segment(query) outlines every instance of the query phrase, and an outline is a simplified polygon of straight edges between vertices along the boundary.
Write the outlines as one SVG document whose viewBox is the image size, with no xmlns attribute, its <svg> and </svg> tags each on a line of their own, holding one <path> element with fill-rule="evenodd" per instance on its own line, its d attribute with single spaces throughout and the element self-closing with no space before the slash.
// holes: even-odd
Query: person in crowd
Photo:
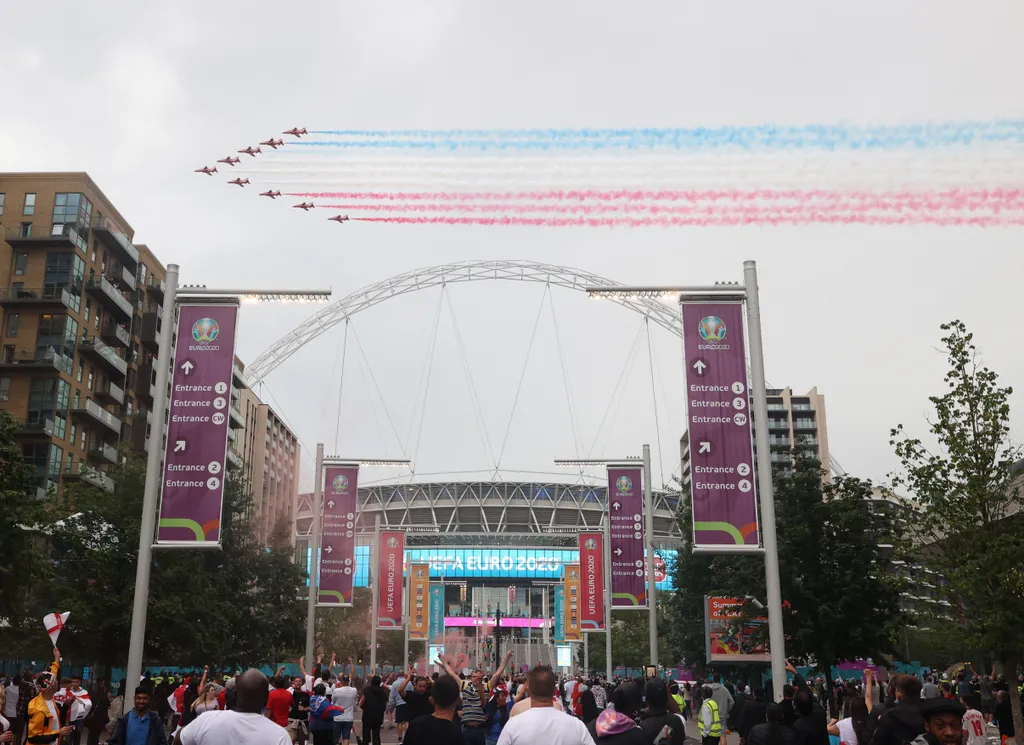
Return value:
<svg viewBox="0 0 1024 745">
<path fill-rule="evenodd" d="M 927 676 L 922 687 L 921 698 L 926 700 L 940 697 L 940 687 L 936 684 L 934 676 Z"/>
<path fill-rule="evenodd" d="M 957 701 L 940 697 L 920 702 L 918 710 L 924 724 L 924 732 L 919 735 L 912 741 L 913 745 L 961 745 L 963 736 L 963 717 L 966 711 L 964 706 Z"/>
<path fill-rule="evenodd" d="M 248 745 L 290 745 L 290 740 L 286 730 L 264 716 L 269 692 L 269 682 L 265 674 L 255 669 L 250 669 L 233 679 L 236 687 L 235 710 L 212 710 L 195 719 L 180 731 L 176 742 L 182 745 L 225 745 L 229 743 L 244 743 Z"/>
<path fill-rule="evenodd" d="M 754 727 L 767 722 L 767 704 L 764 690 L 759 687 L 755 687 L 745 703 L 744 710 L 737 729 L 740 745 L 746 745 L 749 734 Z"/>
<path fill-rule="evenodd" d="M 787 727 L 792 727 L 796 720 L 797 714 L 793 702 L 795 691 L 794 685 L 784 684 L 782 688 L 783 692 L 783 700 L 778 704 L 782 710 L 783 722 Z"/>
<path fill-rule="evenodd" d="M 461 691 L 461 680 L 450 675 L 442 675 L 435 680 L 428 695 L 429 704 L 433 709 L 432 713 L 415 716 L 408 724 L 404 741 L 405 745 L 465 745 L 461 729 L 454 720 Z M 416 683 L 417 687 L 421 684 L 419 678 Z M 407 706 L 411 705 L 407 699 Z"/>
<path fill-rule="evenodd" d="M 484 671 L 478 668 L 473 670 L 468 681 L 463 681 L 461 698 L 462 710 L 461 718 L 464 738 L 467 745 L 485 745 L 486 740 L 485 729 L 486 718 L 483 710 L 491 692 L 500 680 L 512 657 L 512 651 L 507 652 L 498 668 L 487 682 L 484 681 Z M 458 678 L 456 671 L 442 659 L 438 661 L 452 677 Z"/>
<path fill-rule="evenodd" d="M 596 719 L 600 714 L 602 709 L 598 707 L 595 694 L 596 689 L 592 688 L 584 693 L 581 697 L 581 702 L 582 714 L 580 718 L 585 724 L 588 724 Z"/>
<path fill-rule="evenodd" d="M 530 694 L 529 681 L 528 676 L 526 680 L 517 690 L 510 714 L 511 717 L 517 716 L 532 707 L 532 698 Z M 552 707 L 559 711 L 563 711 L 563 707 L 561 703 L 561 697 L 556 687 L 553 697 Z"/>
<path fill-rule="evenodd" d="M 134 695 L 134 706 L 128 714 L 120 718 L 114 728 L 112 736 L 108 741 L 108 745 L 167 745 L 167 740 L 164 729 L 164 724 L 157 713 L 150 710 L 151 702 L 151 688 L 141 685 L 136 688 Z"/>
<path fill-rule="evenodd" d="M 995 693 L 993 676 L 994 674 L 994 665 L 992 673 L 979 677 L 980 712 L 985 716 L 986 722 L 991 722 L 993 717 L 993 713 L 995 706 Z"/>
<path fill-rule="evenodd" d="M 531 703 L 515 716 L 509 718 L 501 732 L 497 745 L 594 745 L 594 740 L 587 727 L 580 720 L 562 713 L 555 706 L 557 688 L 555 675 L 550 667 L 538 665 L 529 672 L 526 685 L 520 687 L 528 689 Z"/>
<path fill-rule="evenodd" d="M 9 743 L 14 741 L 14 734 L 11 721 L 5 714 L 6 701 L 8 692 L 8 687 L 5 681 L 0 681 L 0 743 Z"/>
<path fill-rule="evenodd" d="M 314 745 L 331 745 L 337 741 L 334 737 L 334 717 L 342 713 L 342 709 L 332 704 L 332 699 L 327 696 L 327 685 L 322 682 L 315 685 L 310 700 L 308 716 L 309 731 Z"/>
<path fill-rule="evenodd" d="M 710 686 L 711 694 L 718 706 L 719 714 L 723 723 L 728 723 L 735 703 L 733 696 L 726 687 L 721 684 L 721 673 L 714 673 L 712 679 Z"/>
<path fill-rule="evenodd" d="M 292 680 L 292 706 L 289 712 L 288 731 L 291 742 L 295 745 L 305 745 L 308 733 L 308 716 L 310 701 L 310 694 L 304 690 L 304 680 L 302 676 L 295 676 Z"/>
<path fill-rule="evenodd" d="M 603 681 L 599 679 L 595 679 L 590 687 L 594 700 L 596 706 L 599 711 L 607 707 L 607 692 Z"/>
<path fill-rule="evenodd" d="M 996 702 L 994 710 L 994 719 L 998 725 L 1000 737 L 1001 745 L 1010 745 L 1015 736 L 1015 730 L 1013 720 L 1010 696 L 1009 691 L 1004 689 L 996 691 Z"/>
<path fill-rule="evenodd" d="M 343 673 L 340 678 L 332 693 L 332 702 L 342 710 L 341 714 L 334 716 L 334 741 L 343 745 L 349 745 L 354 724 L 355 709 L 359 698 L 358 691 L 352 684 L 352 679 L 354 675 L 354 665 L 352 657 L 348 657 L 348 664 L 349 669 L 347 674 Z"/>
<path fill-rule="evenodd" d="M 283 728 L 287 728 L 290 711 L 294 702 L 294 698 L 289 687 L 289 681 L 283 676 L 278 675 L 271 680 L 272 688 L 269 694 L 267 702 L 266 716 Z"/>
<path fill-rule="evenodd" d="M 409 672 L 404 684 L 399 689 L 399 694 L 409 708 L 406 711 L 406 717 L 409 723 L 416 718 L 429 715 L 434 711 L 430 700 L 430 679 L 424 676 L 418 676 L 414 667 Z"/>
<path fill-rule="evenodd" d="M 500 737 L 501 732 L 508 721 L 510 716 L 511 704 L 507 691 L 503 686 L 499 686 L 495 691 L 485 707 L 485 729 L 486 745 L 495 745 Z"/>
<path fill-rule="evenodd" d="M 698 714 L 698 729 L 703 745 L 726 745 L 726 737 L 719 707 L 713 696 L 711 685 L 703 685 L 700 694 L 703 702 Z"/>
<path fill-rule="evenodd" d="M 358 704 L 363 713 L 363 730 L 362 745 L 381 745 L 380 730 L 384 723 L 385 711 L 387 707 L 389 694 L 387 689 L 383 687 L 380 676 L 375 675 L 370 679 L 370 683 L 362 692 Z"/>
<path fill-rule="evenodd" d="M 627 681 L 619 685 L 612 694 L 610 707 L 600 714 L 596 720 L 588 725 L 588 732 L 597 745 L 650 745 L 651 741 L 635 721 L 644 705 L 642 691 L 638 684 Z"/>
<path fill-rule="evenodd" d="M 792 727 L 797 734 L 797 739 L 800 745 L 829 745 L 829 735 L 827 729 L 827 715 L 823 708 L 818 704 L 809 688 L 803 686 L 794 695 L 793 704 L 798 716 Z"/>
<path fill-rule="evenodd" d="M 796 733 L 792 727 L 785 725 L 786 711 L 780 704 L 772 703 L 766 706 L 765 711 L 766 721 L 758 723 L 751 728 L 744 739 L 745 745 L 798 745 Z"/>
<path fill-rule="evenodd" d="M 839 737 L 841 745 L 860 745 L 867 742 L 867 730 L 869 722 L 869 715 L 873 707 L 870 696 L 854 696 L 848 706 L 849 716 L 838 721 L 834 720 L 828 724 L 828 734 Z"/>
<path fill-rule="evenodd" d="M 409 679 L 405 674 L 399 674 L 390 682 L 389 689 L 389 699 L 387 709 L 390 714 L 393 718 L 398 737 L 398 744 L 400 745 L 403 741 L 404 731 L 409 720 L 407 716 L 406 704 L 404 698 L 400 695 L 399 690 Z"/>
<path fill-rule="evenodd" d="M 898 674 L 890 679 L 895 691 L 896 704 L 885 710 L 877 720 L 870 745 L 904 745 L 925 732 L 924 722 L 920 713 L 922 684 L 918 678 L 907 674 Z"/>
<path fill-rule="evenodd" d="M 206 712 L 218 710 L 217 695 L 215 687 L 213 683 L 201 683 L 200 689 L 200 693 L 192 704 L 191 708 L 196 717 Z"/>
<path fill-rule="evenodd" d="M 41 673 L 36 679 L 36 688 L 38 693 L 29 703 L 27 713 L 28 717 L 27 738 L 29 743 L 54 743 L 60 738 L 73 732 L 73 726 L 61 726 L 61 718 L 54 697 L 58 687 L 58 677 L 60 658 L 59 650 L 54 646 L 54 660 L 50 667 L 49 671 Z"/>
<path fill-rule="evenodd" d="M 664 739 L 665 745 L 683 745 L 685 738 L 685 723 L 680 716 L 668 711 L 670 697 L 668 686 L 661 678 L 653 678 L 647 681 L 645 690 L 646 708 L 640 715 L 640 728 L 647 737 L 650 743 L 654 743 L 662 733 L 664 728 L 668 728 L 667 739 Z"/>
<path fill-rule="evenodd" d="M 987 745 L 988 741 L 987 734 L 987 724 L 983 713 L 969 706 L 966 696 L 960 700 L 966 709 L 962 719 L 963 739 L 963 745 Z"/>
<path fill-rule="evenodd" d="M 24 718 L 19 716 L 19 702 L 21 694 L 21 676 L 16 673 L 10 679 L 4 687 L 2 692 L 3 700 L 3 705 L 0 709 L 0 714 L 7 723 L 6 729 L 0 731 L 0 735 L 10 733 L 10 737 L 0 742 L 9 742 L 16 741 L 20 744 L 20 737 L 23 727 Z"/>
<path fill-rule="evenodd" d="M 87 745 L 99 745 L 99 738 L 109 721 L 110 698 L 105 680 L 98 680 L 94 686 L 91 695 L 92 708 L 85 717 L 84 726 L 88 733 Z M 161 724 L 164 720 L 161 716 Z"/>
</svg>

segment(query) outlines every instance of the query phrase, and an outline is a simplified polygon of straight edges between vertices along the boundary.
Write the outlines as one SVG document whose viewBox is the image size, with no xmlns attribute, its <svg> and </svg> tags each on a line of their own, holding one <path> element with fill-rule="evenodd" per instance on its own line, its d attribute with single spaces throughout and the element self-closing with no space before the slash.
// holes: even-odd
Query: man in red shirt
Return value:
<svg viewBox="0 0 1024 745">
<path fill-rule="evenodd" d="M 265 713 L 266 717 L 270 719 L 283 728 L 287 728 L 289 715 L 294 699 L 289 687 L 288 678 L 278 675 L 273 680 L 273 690 L 269 693 Z"/>
</svg>

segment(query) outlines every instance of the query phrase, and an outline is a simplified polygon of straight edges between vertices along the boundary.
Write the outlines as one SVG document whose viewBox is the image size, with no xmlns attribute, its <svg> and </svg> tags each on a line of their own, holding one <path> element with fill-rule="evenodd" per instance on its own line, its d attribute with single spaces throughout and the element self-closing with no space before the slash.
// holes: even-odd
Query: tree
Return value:
<svg viewBox="0 0 1024 745">
<path fill-rule="evenodd" d="M 902 468 L 893 478 L 893 486 L 909 491 L 908 505 L 920 515 L 914 526 L 923 560 L 943 575 L 960 614 L 964 633 L 972 644 L 988 650 L 1002 662 L 1005 673 L 1012 679 L 1024 658 L 1024 637 L 1020 632 L 1024 609 L 1024 588 L 1020 569 L 1024 548 L 1024 519 L 1021 496 L 1021 447 L 1011 441 L 1009 399 L 1013 388 L 998 386 L 998 375 L 980 363 L 973 337 L 963 322 L 957 320 L 941 325 L 943 343 L 949 368 L 944 378 L 948 390 L 942 395 L 928 397 L 936 412 L 927 429 L 938 445 L 934 451 L 906 432 L 901 424 L 891 431 L 891 441 Z M 1018 696 L 1010 696 L 1016 730 L 1024 733 L 1024 723 Z"/>
<path fill-rule="evenodd" d="M 640 668 L 651 662 L 648 612 L 644 610 L 612 610 L 612 656 L 613 666 L 622 665 L 628 667 Z M 659 594 L 658 605 L 658 644 L 659 660 L 662 664 L 674 654 L 668 638 L 668 632 L 675 625 L 668 621 L 669 615 L 664 608 Z M 589 632 L 588 636 L 590 669 L 604 670 L 606 666 L 605 632 Z M 573 644 L 574 648 L 579 647 L 581 656 L 583 644 Z"/>
</svg>

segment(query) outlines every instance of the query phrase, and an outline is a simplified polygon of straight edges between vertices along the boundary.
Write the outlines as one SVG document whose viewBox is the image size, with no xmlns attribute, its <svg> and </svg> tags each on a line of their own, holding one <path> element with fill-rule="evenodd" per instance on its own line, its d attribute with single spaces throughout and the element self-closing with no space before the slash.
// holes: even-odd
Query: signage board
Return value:
<svg viewBox="0 0 1024 745">
<path fill-rule="evenodd" d="M 565 642 L 565 598 L 564 585 L 558 585 L 554 587 L 554 638 L 555 642 Z"/>
<path fill-rule="evenodd" d="M 378 572 L 378 629 L 391 630 L 403 628 L 403 570 L 405 535 L 404 531 L 393 531 L 389 530 L 380 532 Z"/>
<path fill-rule="evenodd" d="M 430 596 L 429 603 L 429 637 L 430 641 L 435 643 L 443 640 L 445 629 L 444 600 L 444 585 L 439 583 L 432 583 L 429 587 Z"/>
<path fill-rule="evenodd" d="M 643 514 L 642 467 L 609 467 L 607 471 L 608 477 L 608 504 L 610 520 L 610 546 L 612 602 L 613 607 L 638 609 L 647 608 L 645 558 L 645 532 Z"/>
<path fill-rule="evenodd" d="M 580 613 L 581 603 L 581 572 L 578 564 L 566 565 L 564 582 L 565 604 L 565 619 L 564 624 L 565 642 L 578 642 L 583 640 L 582 634 Z"/>
<path fill-rule="evenodd" d="M 232 377 L 238 306 L 230 303 L 182 304 L 178 310 L 177 340 L 172 369 L 168 421 L 157 537 L 159 545 L 191 547 L 219 546 L 220 537 Z M 162 422 L 154 424 L 154 447 L 161 447 Z"/>
<path fill-rule="evenodd" d="M 756 501 L 749 386 L 744 338 L 743 305 L 738 302 L 684 302 L 682 306 L 688 430 L 690 445 L 693 547 L 726 550 L 740 546 L 758 546 L 760 539 Z"/>
<path fill-rule="evenodd" d="M 764 640 L 768 621 L 765 616 L 746 620 L 742 618 L 742 607 L 744 600 L 736 598 L 705 597 L 705 621 L 707 662 L 769 662 L 770 658 Z"/>
<path fill-rule="evenodd" d="M 356 569 L 355 546 L 355 527 L 358 479 L 358 466 L 330 466 L 325 469 L 321 529 L 321 548 L 319 572 L 318 603 L 322 605 L 339 606 L 348 606 L 352 604 L 353 586 Z"/>
<path fill-rule="evenodd" d="M 409 566 L 410 580 L 409 615 L 409 639 L 414 640 L 423 640 L 429 638 L 430 604 L 429 584 L 430 570 L 428 564 L 413 564 Z"/>
<path fill-rule="evenodd" d="M 581 580 L 581 593 L 580 624 L 582 632 L 603 631 L 605 627 L 604 610 L 604 553 L 603 549 L 604 535 L 600 532 L 587 532 L 579 534 L 579 548 Z"/>
</svg>

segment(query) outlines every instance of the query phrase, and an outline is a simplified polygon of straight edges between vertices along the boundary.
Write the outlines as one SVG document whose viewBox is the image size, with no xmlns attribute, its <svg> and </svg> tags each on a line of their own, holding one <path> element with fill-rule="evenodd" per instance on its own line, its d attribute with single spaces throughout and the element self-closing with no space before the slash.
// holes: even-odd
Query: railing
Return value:
<svg viewBox="0 0 1024 745">
<path fill-rule="evenodd" d="M 25 241 L 29 241 L 42 243 L 53 242 L 55 238 L 66 238 L 71 242 L 77 245 L 84 244 L 84 240 L 76 229 L 76 225 L 71 223 L 52 225 L 48 232 L 30 232 L 26 235 L 20 226 L 7 228 L 5 232 L 6 240 L 10 243 L 17 243 Z"/>
<path fill-rule="evenodd" d="M 72 412 L 83 412 L 101 422 L 115 432 L 120 433 L 121 424 L 119 419 L 91 400 L 86 400 L 83 404 L 73 408 Z"/>
<path fill-rule="evenodd" d="M 45 369 L 52 368 L 57 371 L 62 370 L 62 356 L 57 354 L 55 350 L 51 347 L 41 356 L 34 353 L 25 353 L 9 360 L 5 359 L 0 362 L 0 364 L 7 365 L 20 365 L 36 367 L 40 367 Z"/>
<path fill-rule="evenodd" d="M 101 237 L 108 237 L 130 257 L 137 264 L 139 260 L 139 254 L 137 250 L 123 233 L 118 230 L 108 218 L 101 216 L 97 216 L 93 218 L 92 229 L 98 233 Z M 103 242 L 110 244 L 106 240 Z"/>
<path fill-rule="evenodd" d="M 19 422 L 18 432 L 24 434 L 38 434 L 53 435 L 54 420 L 50 419 L 27 418 Z"/>
<path fill-rule="evenodd" d="M 84 463 L 80 462 L 75 464 L 67 464 L 64 470 L 65 476 L 76 477 L 101 489 L 108 492 L 113 492 L 115 483 L 111 478 L 104 473 L 90 467 Z"/>
<path fill-rule="evenodd" d="M 91 447 L 89 454 L 95 457 L 101 458 L 111 463 L 117 463 L 117 450 L 112 446 L 101 442 L 97 442 Z"/>
<path fill-rule="evenodd" d="M 63 286 L 47 286 L 40 288 L 0 288 L 0 301 L 32 303 L 42 300 L 58 301 L 66 307 L 71 307 L 71 296 L 67 288 Z"/>
<path fill-rule="evenodd" d="M 160 295 L 162 300 L 166 290 L 166 285 L 165 281 L 153 278 L 148 281 L 146 285 L 149 290 Z"/>
<path fill-rule="evenodd" d="M 113 337 L 119 340 L 125 346 L 130 346 L 130 335 L 127 329 L 123 326 L 112 321 L 108 320 L 102 325 L 102 335 L 108 337 Z"/>
<path fill-rule="evenodd" d="M 96 337 L 89 337 L 83 333 L 82 340 L 78 343 L 80 348 L 91 349 L 108 362 L 123 375 L 127 373 L 127 362 L 120 357 L 113 349 Z"/>
<path fill-rule="evenodd" d="M 102 387 L 99 392 L 104 395 L 120 404 L 124 404 L 124 389 L 123 389 L 112 382 L 108 382 L 106 386 Z"/>
<path fill-rule="evenodd" d="M 86 282 L 86 289 L 98 289 L 106 296 L 110 298 L 129 318 L 132 314 L 132 306 L 130 302 L 122 296 L 109 280 L 101 276 L 100 277 L 92 276 Z"/>
</svg>

